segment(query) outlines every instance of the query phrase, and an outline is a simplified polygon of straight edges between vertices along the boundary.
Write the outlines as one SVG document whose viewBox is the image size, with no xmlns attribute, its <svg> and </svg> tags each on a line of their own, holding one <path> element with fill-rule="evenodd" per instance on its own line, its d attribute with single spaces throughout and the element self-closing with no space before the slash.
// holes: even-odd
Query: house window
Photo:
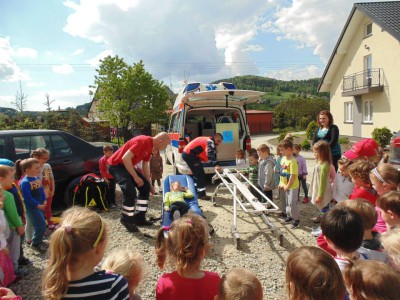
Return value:
<svg viewBox="0 0 400 300">
<path fill-rule="evenodd" d="M 345 119 L 344 117 L 345 122 L 353 122 L 353 102 L 345 102 L 344 105 Z"/>
<path fill-rule="evenodd" d="M 365 37 L 367 37 L 371 35 L 372 35 L 372 23 L 369 23 L 365 25 Z"/>
<path fill-rule="evenodd" d="M 372 123 L 373 121 L 373 104 L 372 100 L 365 100 L 363 106 L 363 122 L 368 123 Z"/>
</svg>

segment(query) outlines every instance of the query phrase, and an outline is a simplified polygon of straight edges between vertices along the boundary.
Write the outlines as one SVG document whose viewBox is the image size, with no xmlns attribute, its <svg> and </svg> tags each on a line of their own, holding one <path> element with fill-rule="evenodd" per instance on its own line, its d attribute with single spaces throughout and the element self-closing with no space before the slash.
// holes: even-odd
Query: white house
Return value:
<svg viewBox="0 0 400 300">
<path fill-rule="evenodd" d="M 342 135 L 346 135 L 362 137 L 370 137 L 374 128 L 388 127 L 392 131 L 400 130 L 400 1 L 388 1 L 385 2 L 355 3 L 323 74 L 318 90 L 330 93 L 330 109 L 336 125 L 338 125 Z"/>
</svg>

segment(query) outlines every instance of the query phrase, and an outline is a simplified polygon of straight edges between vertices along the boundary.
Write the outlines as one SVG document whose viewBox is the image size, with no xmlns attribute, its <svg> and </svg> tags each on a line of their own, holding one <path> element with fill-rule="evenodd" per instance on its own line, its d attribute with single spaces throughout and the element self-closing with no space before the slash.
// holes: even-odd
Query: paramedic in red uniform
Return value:
<svg viewBox="0 0 400 300">
<path fill-rule="evenodd" d="M 130 232 L 138 232 L 137 225 L 148 226 L 154 224 L 145 218 L 150 194 L 154 194 L 154 187 L 151 185 L 149 163 L 153 149 L 164 150 L 171 141 L 166 131 L 158 134 L 154 137 L 142 135 L 137 136 L 131 139 L 115 152 L 108 160 L 109 168 L 109 172 L 113 175 L 121 189 L 123 194 L 123 200 L 121 222 Z M 134 167 L 139 161 L 143 161 L 143 173 L 135 169 Z M 139 193 L 137 198 L 136 188 Z"/>
<path fill-rule="evenodd" d="M 201 162 L 209 162 L 214 165 L 216 170 L 220 171 L 222 169 L 218 164 L 216 154 L 216 146 L 222 143 L 223 138 L 220 133 L 216 133 L 213 137 L 198 137 L 193 140 L 183 149 L 182 158 L 187 164 L 193 174 L 193 178 L 196 185 L 197 193 L 198 198 L 205 200 L 211 199 L 206 195 L 205 180 L 205 173 Z"/>
</svg>

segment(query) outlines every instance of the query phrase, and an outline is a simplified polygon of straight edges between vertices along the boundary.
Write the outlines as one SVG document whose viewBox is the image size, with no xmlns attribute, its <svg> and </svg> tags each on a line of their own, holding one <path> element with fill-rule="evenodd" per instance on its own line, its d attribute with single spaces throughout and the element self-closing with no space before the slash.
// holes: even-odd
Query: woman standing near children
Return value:
<svg viewBox="0 0 400 300">
<path fill-rule="evenodd" d="M 330 183 L 330 179 L 331 153 L 330 148 L 328 143 L 324 141 L 318 141 L 313 147 L 315 157 L 317 161 L 314 169 L 310 186 L 311 202 L 317 207 L 321 214 L 323 213 L 325 207 L 329 205 L 330 202 L 333 198 L 332 187 Z M 318 215 L 313 221 L 319 221 L 322 215 Z"/>
<path fill-rule="evenodd" d="M 41 179 L 43 188 L 46 196 L 46 206 L 44 212 L 47 223 L 47 225 L 50 230 L 54 230 L 55 226 L 52 221 L 52 209 L 51 211 L 52 201 L 55 190 L 55 182 L 51 166 L 47 162 L 49 159 L 50 155 L 49 151 L 43 148 L 39 148 L 31 152 L 31 157 L 38 160 L 41 168 L 41 173 L 39 177 Z"/>
<path fill-rule="evenodd" d="M 157 182 L 159 190 L 159 194 L 162 194 L 162 187 L 161 182 L 163 170 L 163 160 L 160 154 L 158 149 L 153 149 L 152 155 L 150 161 L 150 174 L 152 185 L 154 188 L 155 186 L 155 182 Z"/>
<path fill-rule="evenodd" d="M 49 248 L 50 257 L 44 273 L 42 284 L 42 289 L 45 299 L 65 299 L 69 298 L 82 299 L 104 300 L 113 299 L 129 299 L 129 293 L 127 281 L 122 275 L 109 274 L 104 271 L 94 272 L 94 268 L 103 258 L 107 240 L 107 227 L 105 222 L 97 213 L 87 208 L 75 207 L 65 211 L 62 216 L 60 225 L 54 232 L 51 237 Z"/>
<path fill-rule="evenodd" d="M 339 128 L 333 124 L 334 122 L 332 114 L 326 110 L 321 110 L 317 118 L 317 123 L 320 127 L 314 132 L 313 141 L 313 145 L 319 141 L 322 140 L 327 142 L 331 151 L 332 163 L 334 165 L 336 172 L 338 167 L 337 162 L 341 156 L 341 148 L 339 142 L 338 143 L 339 137 Z"/>
<path fill-rule="evenodd" d="M 162 270 L 166 264 L 176 269 L 171 273 L 165 273 L 158 280 L 156 288 L 156 299 L 161 300 L 165 299 L 170 300 L 180 299 L 191 300 L 213 300 L 214 296 L 218 294 L 218 289 L 220 278 L 217 273 L 201 270 L 201 263 L 211 246 L 209 242 L 209 234 L 207 230 L 207 223 L 202 217 L 192 214 L 188 214 L 183 217 L 173 222 L 168 233 L 168 237 L 164 237 L 164 229 L 161 228 L 158 232 L 156 240 L 156 252 L 158 265 Z"/>
</svg>

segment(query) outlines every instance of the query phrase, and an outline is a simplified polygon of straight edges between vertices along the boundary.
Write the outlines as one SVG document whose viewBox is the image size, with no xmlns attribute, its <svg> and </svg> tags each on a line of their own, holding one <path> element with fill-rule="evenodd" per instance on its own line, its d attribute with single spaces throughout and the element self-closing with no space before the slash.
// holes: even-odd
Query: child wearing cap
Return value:
<svg viewBox="0 0 400 300">
<path fill-rule="evenodd" d="M 367 138 L 359 141 L 353 145 L 351 149 L 345 152 L 344 155 L 347 159 L 351 160 L 355 160 L 359 159 L 368 160 L 376 164 L 378 163 L 380 159 L 379 150 L 379 146 L 377 142 L 373 139 L 371 138 Z"/>
</svg>

